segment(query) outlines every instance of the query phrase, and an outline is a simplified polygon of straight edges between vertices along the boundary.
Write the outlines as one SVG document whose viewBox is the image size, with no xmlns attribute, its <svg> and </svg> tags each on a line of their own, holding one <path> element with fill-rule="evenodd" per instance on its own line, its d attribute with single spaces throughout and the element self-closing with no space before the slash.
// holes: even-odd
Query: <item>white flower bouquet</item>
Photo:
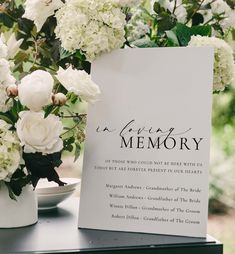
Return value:
<svg viewBox="0 0 235 254">
<path fill-rule="evenodd" d="M 1 41 L 0 48 L 2 55 L 0 68 L 1 76 L 0 93 L 1 97 L 0 112 L 0 182 L 3 182 L 8 188 L 10 197 L 14 199 L 21 194 L 22 189 L 25 185 L 31 183 L 35 188 L 40 178 L 46 178 L 50 181 L 54 181 L 60 185 L 66 184 L 60 180 L 55 168 L 62 164 L 61 157 L 62 152 L 66 150 L 72 151 L 75 143 L 75 160 L 79 154 L 81 144 L 85 139 L 76 134 L 80 132 L 84 133 L 85 116 L 77 113 L 73 113 L 69 110 L 70 115 L 64 115 L 69 105 L 79 103 L 81 99 L 88 102 L 95 102 L 100 92 L 99 87 L 91 80 L 90 75 L 81 70 L 74 70 L 71 66 L 66 70 L 59 68 L 57 75 L 52 76 L 49 72 L 42 70 L 36 70 L 25 76 L 17 82 L 11 73 L 10 68 L 11 63 L 6 59 L 8 52 L 7 45 Z M 70 117 L 74 122 L 72 127 L 64 127 L 61 117 Z"/>
<path fill-rule="evenodd" d="M 226 41 L 229 36 L 234 35 L 235 19 L 235 6 L 232 1 L 214 0 L 156 0 L 52 0 L 19 0 L 15 1 L 4 1 L 0 6 L 0 106 L 0 181 L 7 185 L 11 198 L 20 195 L 22 187 L 30 182 L 35 186 L 40 178 L 46 178 L 63 186 L 55 170 L 61 163 L 61 155 L 63 151 L 68 151 L 73 153 L 76 159 L 79 155 L 81 144 L 84 140 L 85 114 L 71 109 L 82 101 L 94 103 L 100 91 L 89 75 L 90 63 L 102 54 L 121 47 L 163 47 L 210 46 L 215 48 L 214 81 L 213 87 L 215 92 L 223 91 L 232 81 L 234 77 L 234 66 L 233 51 Z M 71 119 L 72 125 L 67 126 L 63 119 Z"/>
</svg>

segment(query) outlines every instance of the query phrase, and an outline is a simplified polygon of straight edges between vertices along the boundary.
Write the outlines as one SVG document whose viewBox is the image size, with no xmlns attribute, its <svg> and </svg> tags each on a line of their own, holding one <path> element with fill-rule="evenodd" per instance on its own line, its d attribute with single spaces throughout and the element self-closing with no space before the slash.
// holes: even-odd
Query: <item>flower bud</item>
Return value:
<svg viewBox="0 0 235 254">
<path fill-rule="evenodd" d="M 13 84 L 14 85 L 9 85 L 6 90 L 8 97 L 13 97 L 13 98 L 17 96 L 18 96 L 18 89 L 17 85 Z"/>
<path fill-rule="evenodd" d="M 6 12 L 6 5 L 4 4 L 0 4 L 0 13 L 2 13 Z"/>
<path fill-rule="evenodd" d="M 52 100 L 54 105 L 62 106 L 66 103 L 67 99 L 65 95 L 62 93 L 56 93 L 58 94 L 53 94 L 52 96 Z"/>
</svg>

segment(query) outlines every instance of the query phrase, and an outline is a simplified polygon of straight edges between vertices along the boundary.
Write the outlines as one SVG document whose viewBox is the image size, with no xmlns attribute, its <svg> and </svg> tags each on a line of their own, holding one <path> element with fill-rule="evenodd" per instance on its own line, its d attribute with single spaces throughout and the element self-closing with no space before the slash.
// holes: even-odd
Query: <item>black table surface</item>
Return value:
<svg viewBox="0 0 235 254">
<path fill-rule="evenodd" d="M 70 198 L 62 203 L 55 209 L 39 211 L 39 220 L 37 224 L 23 228 L 11 229 L 0 229 L 0 253 L 8 254 L 9 253 L 95 253 L 99 254 L 106 253 L 146 253 L 169 254 L 199 254 L 223 254 L 223 245 L 209 235 L 205 238 L 198 238 L 175 236 L 171 236 L 152 234 L 133 233 L 95 230 L 87 229 L 78 229 L 77 223 L 79 198 Z"/>
</svg>

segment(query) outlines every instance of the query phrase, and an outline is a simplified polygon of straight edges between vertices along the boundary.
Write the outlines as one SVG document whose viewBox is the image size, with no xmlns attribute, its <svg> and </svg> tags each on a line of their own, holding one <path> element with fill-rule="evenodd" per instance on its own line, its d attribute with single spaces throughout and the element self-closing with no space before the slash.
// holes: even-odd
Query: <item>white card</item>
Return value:
<svg viewBox="0 0 235 254">
<path fill-rule="evenodd" d="M 97 60 L 92 66 L 92 78 L 100 86 L 102 94 L 99 101 L 89 108 L 88 114 L 79 216 L 79 227 L 83 228 L 178 235 L 198 237 L 205 237 L 207 229 L 208 197 L 208 175 L 210 140 L 211 116 L 213 73 L 213 48 L 149 48 L 147 49 L 121 49 L 105 55 Z"/>
</svg>

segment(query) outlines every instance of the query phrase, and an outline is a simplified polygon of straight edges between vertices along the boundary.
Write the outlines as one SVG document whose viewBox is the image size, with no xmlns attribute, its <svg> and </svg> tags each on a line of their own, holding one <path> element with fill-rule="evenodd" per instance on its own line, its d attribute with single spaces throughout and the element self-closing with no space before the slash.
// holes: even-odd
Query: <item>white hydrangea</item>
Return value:
<svg viewBox="0 0 235 254">
<path fill-rule="evenodd" d="M 8 182 L 9 182 L 13 174 L 17 169 L 19 166 L 21 158 L 19 141 L 16 136 L 13 132 L 9 130 L 10 126 L 2 120 L 0 120 L 0 181 L 2 180 Z"/>
<path fill-rule="evenodd" d="M 197 46 L 201 47 L 206 46 L 210 46 L 214 48 L 214 71 L 213 90 L 216 91 L 220 91 L 224 90 L 225 86 L 231 84 L 234 78 L 235 74 L 235 68 L 232 49 L 224 40 L 213 37 L 209 37 L 197 35 L 198 36 L 192 36 L 192 37 L 189 43 L 189 46 Z"/>
<path fill-rule="evenodd" d="M 55 10 L 56 10 L 63 6 L 63 2 L 60 0 L 26 0 L 25 3 L 25 12 L 23 16 L 23 17 L 33 21 L 36 26 L 38 32 L 40 31 L 43 25 L 46 21 L 48 17 L 54 15 Z"/>
<path fill-rule="evenodd" d="M 130 20 L 128 22 L 126 26 L 127 30 L 127 40 L 130 42 L 132 42 L 141 38 L 149 32 L 149 28 L 148 24 L 145 23 L 142 17 L 142 13 L 140 9 L 141 8 L 132 8 L 131 10 L 132 16 Z"/>
<path fill-rule="evenodd" d="M 112 0 L 113 2 L 122 7 L 136 7 L 140 5 L 143 1 L 144 0 Z"/>
<path fill-rule="evenodd" d="M 57 26 L 55 30 L 56 35 L 61 41 L 63 48 L 71 52 L 75 52 L 77 49 L 81 49 L 84 53 L 88 61 L 93 61 L 96 57 L 105 52 L 108 52 L 114 49 L 121 47 L 125 41 L 125 32 L 124 28 L 126 23 L 125 16 L 120 8 L 110 0 L 67 0 L 65 4 L 56 14 L 57 22 Z"/>
</svg>

